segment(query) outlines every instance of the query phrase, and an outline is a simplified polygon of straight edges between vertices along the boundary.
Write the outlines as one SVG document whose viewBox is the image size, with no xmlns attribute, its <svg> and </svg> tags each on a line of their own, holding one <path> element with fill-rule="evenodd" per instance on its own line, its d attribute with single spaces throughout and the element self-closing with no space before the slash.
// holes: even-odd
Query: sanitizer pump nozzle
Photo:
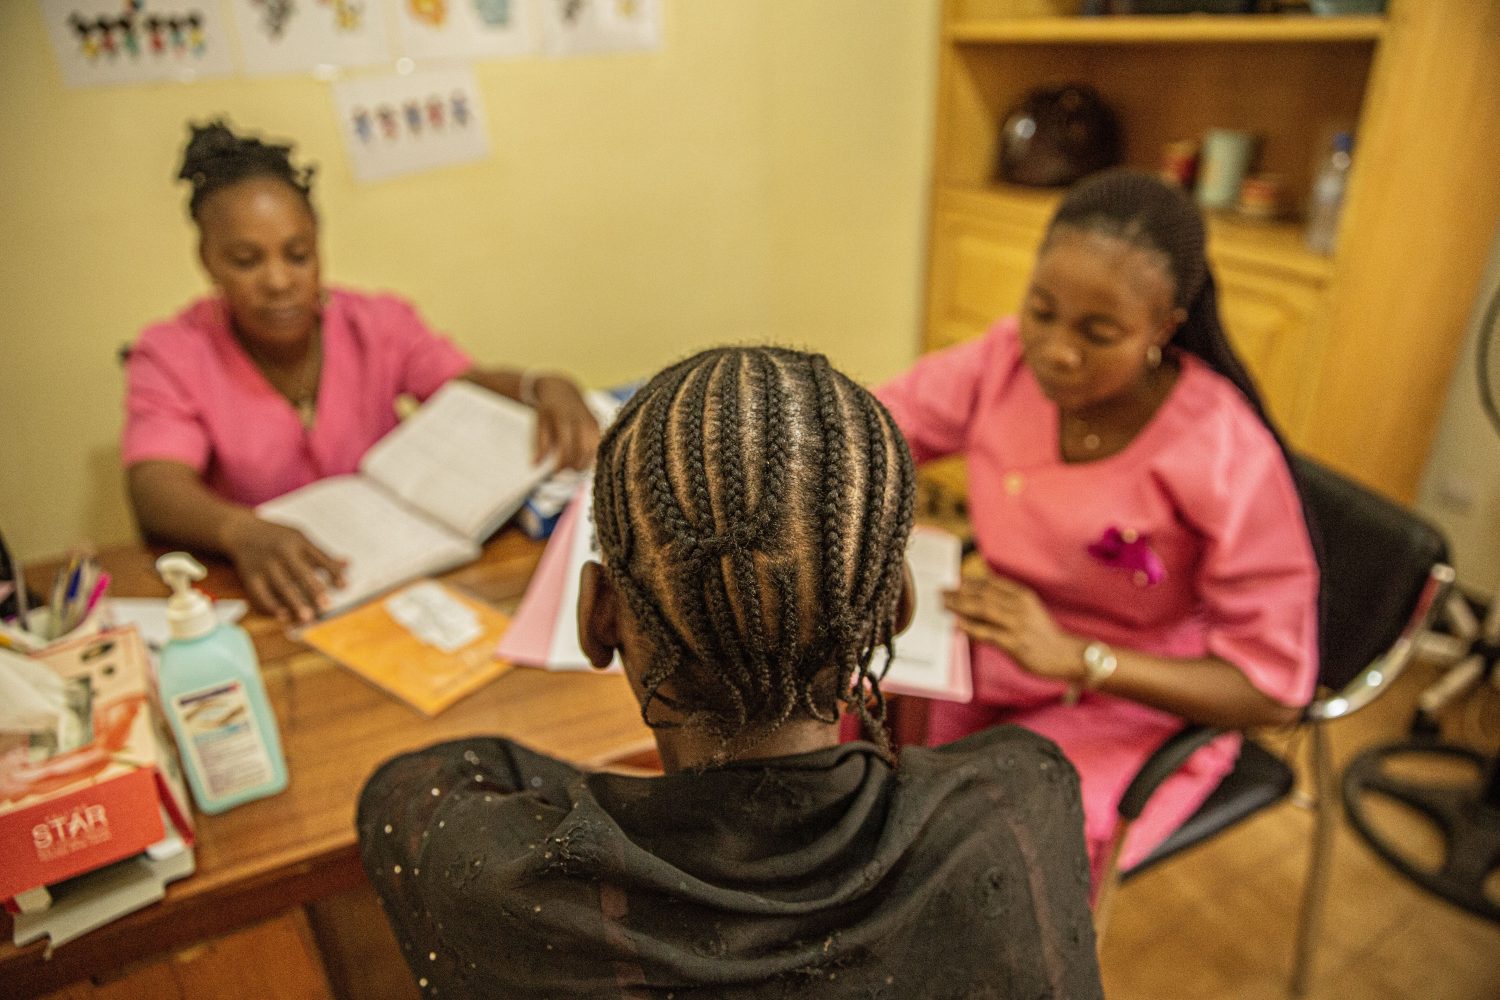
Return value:
<svg viewBox="0 0 1500 1000">
<path fill-rule="evenodd" d="M 190 640 L 199 638 L 213 631 L 218 624 L 211 601 L 203 593 L 192 586 L 194 582 L 204 579 L 207 574 L 205 568 L 186 552 L 171 552 L 156 560 L 156 569 L 173 592 L 167 603 L 167 618 L 173 639 Z"/>
</svg>

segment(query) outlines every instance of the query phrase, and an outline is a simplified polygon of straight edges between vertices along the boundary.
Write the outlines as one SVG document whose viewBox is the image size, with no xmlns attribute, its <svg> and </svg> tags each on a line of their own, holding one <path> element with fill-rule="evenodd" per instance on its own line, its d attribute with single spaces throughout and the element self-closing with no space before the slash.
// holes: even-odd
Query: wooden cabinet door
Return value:
<svg viewBox="0 0 1500 1000">
<path fill-rule="evenodd" d="M 939 203 L 933 227 L 925 351 L 940 349 L 980 335 L 998 319 L 1019 311 L 1042 229 L 1033 219 L 1000 211 L 977 210 L 971 206 Z"/>
<path fill-rule="evenodd" d="M 1315 385 L 1318 362 L 1322 352 L 1327 311 L 1326 288 L 1319 282 L 1298 276 L 1272 272 L 1238 260 L 1215 260 L 1215 272 L 1219 282 L 1221 315 L 1231 341 L 1257 381 L 1271 414 L 1294 445 L 1301 439 Z"/>
</svg>

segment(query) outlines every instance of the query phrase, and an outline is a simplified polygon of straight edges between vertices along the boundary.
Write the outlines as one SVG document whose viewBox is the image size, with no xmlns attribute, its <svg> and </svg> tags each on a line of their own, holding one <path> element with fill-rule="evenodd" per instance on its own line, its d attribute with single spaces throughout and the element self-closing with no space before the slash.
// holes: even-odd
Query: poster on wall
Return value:
<svg viewBox="0 0 1500 1000">
<path fill-rule="evenodd" d="M 389 0 L 395 10 L 401 53 L 415 59 L 453 59 L 514 57 L 532 52 L 535 46 L 531 4 L 522 0 Z"/>
<path fill-rule="evenodd" d="M 254 75 L 305 72 L 324 66 L 365 66 L 384 62 L 391 58 L 381 0 L 229 0 L 246 73 Z"/>
<path fill-rule="evenodd" d="M 544 48 L 549 54 L 561 56 L 606 52 L 656 50 L 661 46 L 661 0 L 540 0 Z"/>
<path fill-rule="evenodd" d="M 456 68 L 418 72 L 404 75 L 388 74 L 337 81 L 332 88 L 335 109 L 357 180 L 372 181 L 457 164 L 479 162 L 489 157 L 490 147 L 479 89 L 471 69 Z"/>
<path fill-rule="evenodd" d="M 65 81 L 75 87 L 137 83 L 167 80 L 189 81 L 205 77 L 229 75 L 234 69 L 233 58 L 218 0 L 40 0 L 44 20 Z"/>
</svg>

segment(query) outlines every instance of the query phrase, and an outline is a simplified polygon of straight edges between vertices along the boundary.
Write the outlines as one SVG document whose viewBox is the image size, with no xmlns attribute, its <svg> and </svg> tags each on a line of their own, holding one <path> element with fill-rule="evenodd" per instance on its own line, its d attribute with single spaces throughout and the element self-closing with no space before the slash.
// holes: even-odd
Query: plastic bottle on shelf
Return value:
<svg viewBox="0 0 1500 1000">
<path fill-rule="evenodd" d="M 1314 182 L 1310 199 L 1305 240 L 1309 249 L 1324 254 L 1333 253 L 1352 160 L 1353 136 L 1348 131 L 1341 131 L 1334 136 L 1331 151 L 1320 170 Z"/>
<path fill-rule="evenodd" d="M 155 566 L 174 592 L 166 610 L 172 638 L 162 649 L 158 674 L 161 702 L 171 724 L 195 800 L 203 812 L 214 813 L 282 791 L 289 783 L 276 720 L 260 675 L 258 661 L 248 635 L 236 625 L 218 622 L 211 601 L 191 584 L 205 576 L 205 569 L 187 553 L 175 552 L 159 558 Z"/>
</svg>

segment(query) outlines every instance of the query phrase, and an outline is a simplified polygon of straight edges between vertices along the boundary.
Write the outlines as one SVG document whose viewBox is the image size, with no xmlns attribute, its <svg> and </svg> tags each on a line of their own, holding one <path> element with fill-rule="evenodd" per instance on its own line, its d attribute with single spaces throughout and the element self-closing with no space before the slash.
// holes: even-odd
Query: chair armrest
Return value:
<svg viewBox="0 0 1500 1000">
<path fill-rule="evenodd" d="M 1161 784 L 1181 767 L 1193 753 L 1224 733 L 1225 729 L 1201 725 L 1188 725 L 1169 738 L 1146 760 L 1128 786 L 1119 803 L 1118 812 L 1122 818 L 1133 821 L 1139 817 L 1150 797 Z"/>
<path fill-rule="evenodd" d="M 1393 644 L 1379 656 L 1357 677 L 1341 690 L 1327 697 L 1314 700 L 1305 710 L 1304 719 L 1312 721 L 1327 721 L 1348 715 L 1370 703 L 1397 679 L 1414 657 L 1418 637 L 1429 627 L 1454 583 L 1455 571 L 1448 564 L 1438 563 L 1432 567 L 1422 591 L 1405 626 Z"/>
</svg>

